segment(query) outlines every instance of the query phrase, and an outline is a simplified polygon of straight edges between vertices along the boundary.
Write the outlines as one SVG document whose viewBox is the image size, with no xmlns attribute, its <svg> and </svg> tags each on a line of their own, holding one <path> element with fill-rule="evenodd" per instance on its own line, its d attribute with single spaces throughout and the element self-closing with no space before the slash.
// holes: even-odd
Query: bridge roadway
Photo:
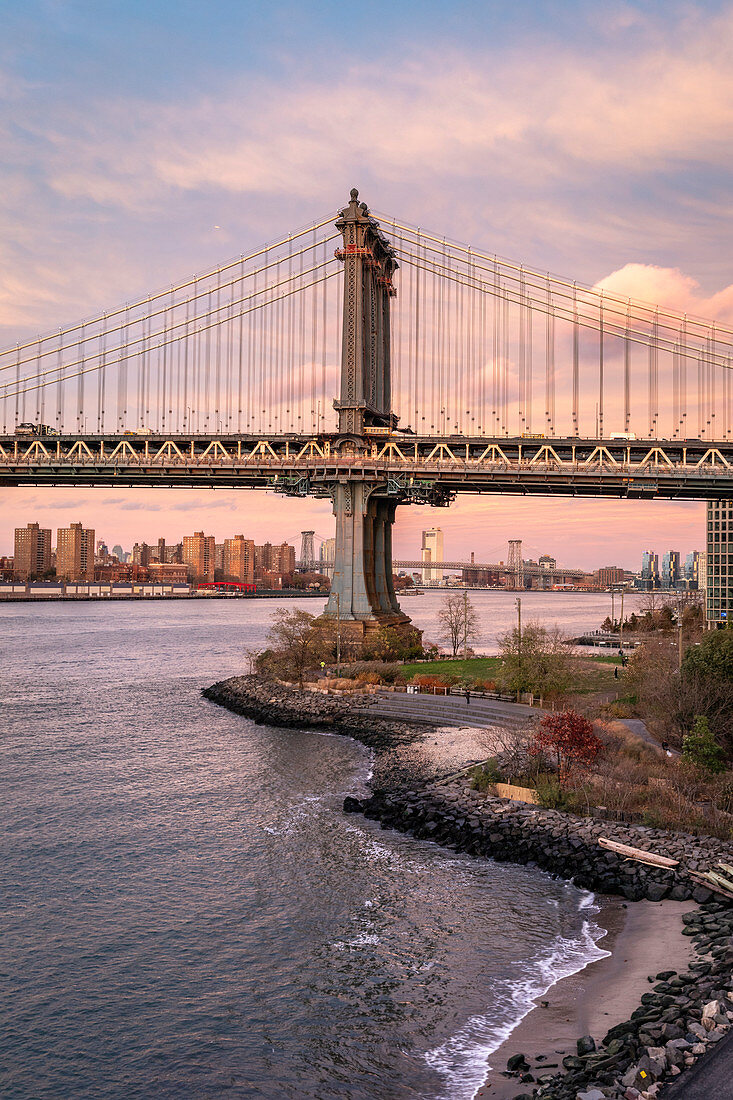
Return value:
<svg viewBox="0 0 733 1100">
<path fill-rule="evenodd" d="M 172 435 L 166 434 L 68 435 L 35 437 L 0 436 L 0 485 L 65 485 L 174 486 L 272 489 L 296 496 L 328 496 L 334 484 L 353 482 L 379 483 L 387 494 L 402 502 L 447 504 L 457 492 L 685 499 L 733 499 L 733 441 L 673 440 L 613 440 L 570 438 L 440 437 L 395 434 L 385 437 L 338 435 Z"/>
</svg>

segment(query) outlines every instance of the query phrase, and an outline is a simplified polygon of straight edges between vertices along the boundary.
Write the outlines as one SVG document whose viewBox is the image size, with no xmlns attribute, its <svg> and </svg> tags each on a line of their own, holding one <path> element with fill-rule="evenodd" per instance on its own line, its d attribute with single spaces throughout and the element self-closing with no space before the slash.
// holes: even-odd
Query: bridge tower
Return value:
<svg viewBox="0 0 733 1100">
<path fill-rule="evenodd" d="M 316 562 L 314 546 L 314 538 L 315 532 L 311 530 L 301 532 L 301 543 L 300 564 L 302 569 L 307 572 L 313 572 L 316 568 Z"/>
<path fill-rule="evenodd" d="M 335 223 L 344 240 L 337 254 L 344 264 L 343 318 L 340 396 L 333 404 L 338 412 L 339 441 L 335 444 L 341 454 L 356 458 L 370 447 L 369 428 L 395 429 L 398 419 L 391 410 L 390 344 L 390 301 L 396 294 L 392 279 L 397 266 L 394 251 L 354 189 Z M 400 497 L 390 494 L 385 482 L 365 479 L 357 474 L 342 477 L 331 489 L 336 522 L 334 567 L 331 593 L 322 618 L 331 627 L 336 626 L 342 640 L 359 645 L 384 625 L 406 632 L 412 629 L 409 618 L 401 611 L 395 595 L 392 576 L 392 527 Z"/>
<path fill-rule="evenodd" d="M 397 294 L 392 281 L 397 265 L 393 250 L 379 229 L 378 223 L 371 218 L 366 204 L 358 202 L 358 189 L 352 189 L 349 204 L 341 212 L 335 224 L 343 236 L 343 248 L 336 253 L 344 264 L 343 318 L 340 398 L 333 403 L 339 414 L 338 433 L 361 435 L 366 426 L 386 426 L 394 429 L 397 419 L 391 411 L 390 346 L 390 299 Z"/>
<path fill-rule="evenodd" d="M 524 589 L 524 566 L 522 554 L 522 540 L 518 539 L 509 540 L 508 558 L 507 561 L 506 572 L 509 582 L 509 587 L 516 589 Z"/>
</svg>

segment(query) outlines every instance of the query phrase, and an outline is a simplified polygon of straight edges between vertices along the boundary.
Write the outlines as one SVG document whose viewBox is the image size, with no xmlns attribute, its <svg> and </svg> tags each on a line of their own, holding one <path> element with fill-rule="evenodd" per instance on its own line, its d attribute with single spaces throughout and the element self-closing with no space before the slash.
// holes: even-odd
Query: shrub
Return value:
<svg viewBox="0 0 733 1100">
<path fill-rule="evenodd" d="M 500 769 L 496 759 L 492 757 L 483 764 L 475 769 L 473 775 L 472 788 L 479 791 L 485 791 L 496 783 L 504 782 L 504 777 Z"/>
<path fill-rule="evenodd" d="M 682 755 L 685 760 L 711 773 L 721 773 L 725 770 L 724 755 L 722 748 L 717 744 L 707 718 L 702 715 L 697 715 L 691 732 L 683 736 L 682 745 Z"/>
<path fill-rule="evenodd" d="M 373 671 L 362 671 L 357 673 L 356 678 L 360 683 L 375 685 L 383 682 L 383 677 L 379 672 Z"/>
<path fill-rule="evenodd" d="M 475 686 L 476 690 L 491 693 L 498 691 L 495 680 L 477 679 L 475 681 Z"/>
<path fill-rule="evenodd" d="M 567 812 L 577 809 L 578 799 L 575 792 L 563 789 L 555 776 L 539 776 L 536 784 L 536 788 L 539 804 L 542 808 L 553 809 Z"/>
<path fill-rule="evenodd" d="M 459 677 L 451 675 L 441 675 L 435 674 L 419 673 L 414 676 L 410 682 L 418 686 L 429 689 L 435 688 L 442 689 L 446 689 L 459 682 Z"/>
</svg>

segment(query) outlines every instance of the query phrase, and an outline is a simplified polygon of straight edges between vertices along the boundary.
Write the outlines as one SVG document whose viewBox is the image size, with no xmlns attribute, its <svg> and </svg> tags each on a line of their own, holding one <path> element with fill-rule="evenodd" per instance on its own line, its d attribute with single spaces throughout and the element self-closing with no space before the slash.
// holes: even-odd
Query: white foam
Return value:
<svg viewBox="0 0 733 1100">
<path fill-rule="evenodd" d="M 490 1012 L 472 1017 L 452 1036 L 441 1045 L 425 1055 L 427 1063 L 445 1078 L 446 1086 L 438 1100 L 471 1100 L 484 1083 L 489 1056 L 502 1045 L 525 1016 L 536 1006 L 537 1000 L 559 981 L 582 970 L 592 962 L 607 956 L 611 953 L 596 944 L 607 932 L 592 921 L 584 920 L 577 939 L 556 938 L 548 955 L 538 956 L 521 965 L 525 973 L 515 979 L 495 983 L 493 987 L 494 1001 Z M 593 895 L 584 892 L 578 903 L 579 911 L 597 907 Z"/>
<path fill-rule="evenodd" d="M 364 933 L 357 935 L 353 940 L 339 941 L 332 942 L 330 946 L 337 950 L 341 950 L 379 944 L 381 942 L 380 937 L 374 934 Z"/>
</svg>

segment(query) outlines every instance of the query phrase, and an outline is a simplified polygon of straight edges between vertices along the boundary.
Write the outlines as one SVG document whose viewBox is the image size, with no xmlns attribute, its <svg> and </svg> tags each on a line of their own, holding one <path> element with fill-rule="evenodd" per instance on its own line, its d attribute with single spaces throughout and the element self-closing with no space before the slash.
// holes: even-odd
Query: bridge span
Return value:
<svg viewBox="0 0 733 1100">
<path fill-rule="evenodd" d="M 382 626 L 411 629 L 393 591 L 391 537 L 397 506 L 406 504 L 449 505 L 458 493 L 686 500 L 733 500 L 733 330 L 724 325 L 591 287 L 446 240 L 388 217 L 375 218 L 354 188 L 346 207 L 249 254 L 97 316 L 0 351 L 0 481 L 1 485 L 236 488 L 329 498 L 337 521 L 333 584 L 323 621 L 358 642 Z"/>
<path fill-rule="evenodd" d="M 450 438 L 391 435 L 376 442 L 352 436 L 151 435 L 143 437 L 74 434 L 33 438 L 0 435 L 0 484 L 64 485 L 176 486 L 271 489 L 291 495 L 327 495 L 333 483 L 372 481 L 382 484 L 384 493 L 410 503 L 447 504 L 459 493 L 504 493 L 573 496 L 604 496 L 650 499 L 726 499 L 733 495 L 733 441 L 677 441 L 653 439 L 623 442 L 598 439 Z"/>
</svg>

